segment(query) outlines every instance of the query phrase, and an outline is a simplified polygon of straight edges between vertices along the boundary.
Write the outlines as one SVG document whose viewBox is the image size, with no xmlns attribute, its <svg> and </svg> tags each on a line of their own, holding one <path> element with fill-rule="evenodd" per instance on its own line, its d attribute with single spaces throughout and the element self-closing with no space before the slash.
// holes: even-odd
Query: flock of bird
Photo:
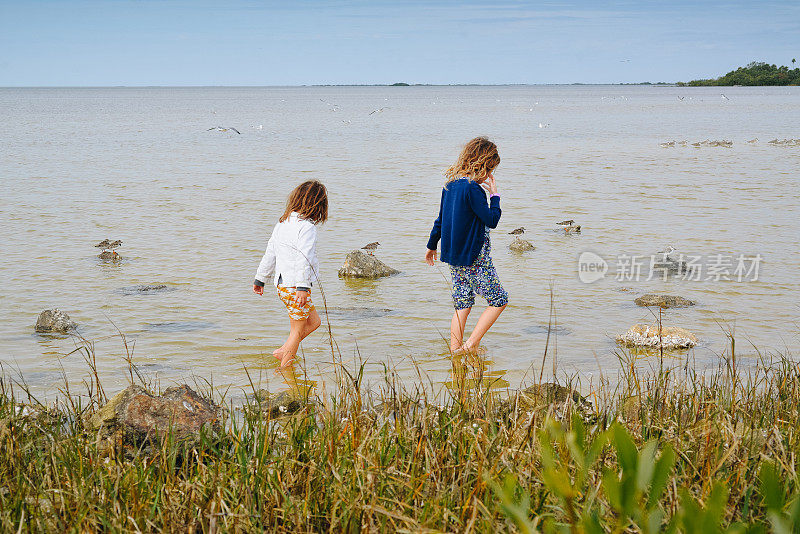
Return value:
<svg viewBox="0 0 800 534">
<path fill-rule="evenodd" d="M 102 252 L 97 256 L 101 259 L 106 260 L 110 259 L 113 260 L 118 260 L 122 257 L 114 250 L 122 245 L 122 240 L 116 240 L 112 241 L 108 239 L 104 239 L 104 240 L 96 244 L 95 247 L 101 249 Z"/>
<path fill-rule="evenodd" d="M 712 147 L 722 147 L 729 148 L 733 146 L 733 142 L 728 140 L 707 140 L 689 143 L 687 140 L 677 141 L 671 141 L 660 143 L 660 146 L 664 148 L 670 148 L 678 146 L 692 146 L 697 148 L 705 146 Z M 757 141 L 757 139 L 747 142 L 750 143 Z"/>
<path fill-rule="evenodd" d="M 566 234 L 575 233 L 580 233 L 581 229 L 581 225 L 576 225 L 574 220 L 570 219 L 556 223 Z M 370 255 L 374 255 L 374 253 L 380 245 L 380 243 L 376 241 L 367 244 L 360 248 L 365 251 Z M 519 227 L 507 233 L 516 237 L 516 239 L 520 239 L 523 234 L 525 233 L 526 229 L 525 227 Z"/>
<path fill-rule="evenodd" d="M 575 233 L 580 233 L 581 229 L 581 225 L 576 225 L 574 220 L 570 219 L 556 223 L 560 228 L 556 230 L 564 230 L 565 234 Z M 507 233 L 509 234 L 518 237 L 522 236 L 527 229 L 524 227 L 519 227 Z"/>
<path fill-rule="evenodd" d="M 679 146 L 692 146 L 697 148 L 702 147 L 719 147 L 730 148 L 733 146 L 733 142 L 728 140 L 707 140 L 689 143 L 687 140 L 677 141 L 672 140 L 670 141 L 660 143 L 660 146 L 664 148 L 671 148 Z M 776 146 L 800 146 L 800 139 L 784 139 L 780 140 L 776 138 L 769 141 L 766 143 Z M 749 144 L 756 144 L 759 140 L 757 137 L 745 142 Z"/>
</svg>

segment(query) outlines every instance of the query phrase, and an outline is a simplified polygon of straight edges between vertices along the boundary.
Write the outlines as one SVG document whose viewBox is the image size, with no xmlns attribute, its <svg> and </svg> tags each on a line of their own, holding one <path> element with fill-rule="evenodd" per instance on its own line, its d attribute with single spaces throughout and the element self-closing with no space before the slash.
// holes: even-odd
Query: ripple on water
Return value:
<svg viewBox="0 0 800 534">
<path fill-rule="evenodd" d="M 338 319 L 355 321 L 365 319 L 378 318 L 396 314 L 396 311 L 391 309 L 385 308 L 357 307 L 327 307 L 328 315 Z"/>
<path fill-rule="evenodd" d="M 215 323 L 199 321 L 168 321 L 170 322 L 148 323 L 145 326 L 146 330 L 154 332 L 174 333 L 177 332 L 189 332 L 208 329 L 216 327 Z"/>
<path fill-rule="evenodd" d="M 130 286 L 119 288 L 117 291 L 125 295 L 147 295 L 177 291 L 176 287 L 161 283 L 156 283 L 152 284 L 149 284 Z"/>
<path fill-rule="evenodd" d="M 533 325 L 522 328 L 522 332 L 528 334 L 532 334 L 536 335 L 543 334 L 547 334 L 549 329 L 552 334 L 564 335 L 568 335 L 572 334 L 572 330 L 563 326 L 557 325 L 549 327 L 546 325 Z"/>
</svg>

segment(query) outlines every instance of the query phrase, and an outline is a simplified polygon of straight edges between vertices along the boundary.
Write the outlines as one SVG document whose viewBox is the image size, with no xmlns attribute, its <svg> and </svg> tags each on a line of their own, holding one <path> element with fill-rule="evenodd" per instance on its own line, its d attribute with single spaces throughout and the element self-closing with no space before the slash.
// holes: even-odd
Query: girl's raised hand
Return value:
<svg viewBox="0 0 800 534">
<path fill-rule="evenodd" d="M 484 182 L 481 184 L 487 192 L 488 191 L 492 195 L 498 194 L 496 182 L 494 177 L 492 173 L 489 173 L 486 178 Z"/>
</svg>

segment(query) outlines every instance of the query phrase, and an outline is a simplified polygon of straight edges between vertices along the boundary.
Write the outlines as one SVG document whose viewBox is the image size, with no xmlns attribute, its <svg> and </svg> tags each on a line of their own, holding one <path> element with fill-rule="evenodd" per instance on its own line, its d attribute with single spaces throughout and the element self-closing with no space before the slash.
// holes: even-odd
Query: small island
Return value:
<svg viewBox="0 0 800 534">
<path fill-rule="evenodd" d="M 677 86 L 777 86 L 800 85 L 800 68 L 791 69 L 787 66 L 779 66 L 754 61 L 745 66 L 729 72 L 723 76 L 713 79 L 701 79 L 688 82 L 678 82 Z M 792 59 L 792 66 L 796 64 L 796 59 Z"/>
</svg>

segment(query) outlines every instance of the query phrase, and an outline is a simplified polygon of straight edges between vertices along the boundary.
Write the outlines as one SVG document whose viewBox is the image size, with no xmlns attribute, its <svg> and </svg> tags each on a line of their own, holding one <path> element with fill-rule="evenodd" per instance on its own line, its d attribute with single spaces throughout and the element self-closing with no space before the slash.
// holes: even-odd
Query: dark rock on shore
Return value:
<svg viewBox="0 0 800 534">
<path fill-rule="evenodd" d="M 533 385 L 518 392 L 500 403 L 499 412 L 507 414 L 518 413 L 528 413 L 552 408 L 556 411 L 561 411 L 570 404 L 585 418 L 589 418 L 592 411 L 592 403 L 575 390 L 555 383 L 542 383 Z"/>
<path fill-rule="evenodd" d="M 635 304 L 646 307 L 653 306 L 664 308 L 674 308 L 687 307 L 695 305 L 695 302 L 679 296 L 660 294 L 646 294 L 635 299 Z"/>
<path fill-rule="evenodd" d="M 388 266 L 373 256 L 369 255 L 357 250 L 347 254 L 343 265 L 338 273 L 339 277 L 347 277 L 373 279 L 396 274 L 401 272 Z"/>
<path fill-rule="evenodd" d="M 249 398 L 249 402 L 245 406 L 245 410 L 254 413 L 259 413 L 267 416 L 270 418 L 276 418 L 293 414 L 308 406 L 313 405 L 313 401 L 309 400 L 306 395 L 294 390 L 284 391 L 274 394 L 262 389 Z"/>
<path fill-rule="evenodd" d="M 151 394 L 140 386 L 132 385 L 115 396 L 98 411 L 91 416 L 88 422 L 90 428 L 100 431 L 101 435 L 113 438 L 118 444 L 138 446 L 170 435 L 177 440 L 196 440 L 202 432 L 215 433 L 221 430 L 218 417 L 219 407 L 212 401 L 201 396 L 186 385 L 169 388 L 160 396 Z"/>
<path fill-rule="evenodd" d="M 68 314 L 58 309 L 49 309 L 40 313 L 35 326 L 35 331 L 41 333 L 67 333 L 73 329 L 77 328 L 77 324 L 71 320 Z"/>
</svg>

